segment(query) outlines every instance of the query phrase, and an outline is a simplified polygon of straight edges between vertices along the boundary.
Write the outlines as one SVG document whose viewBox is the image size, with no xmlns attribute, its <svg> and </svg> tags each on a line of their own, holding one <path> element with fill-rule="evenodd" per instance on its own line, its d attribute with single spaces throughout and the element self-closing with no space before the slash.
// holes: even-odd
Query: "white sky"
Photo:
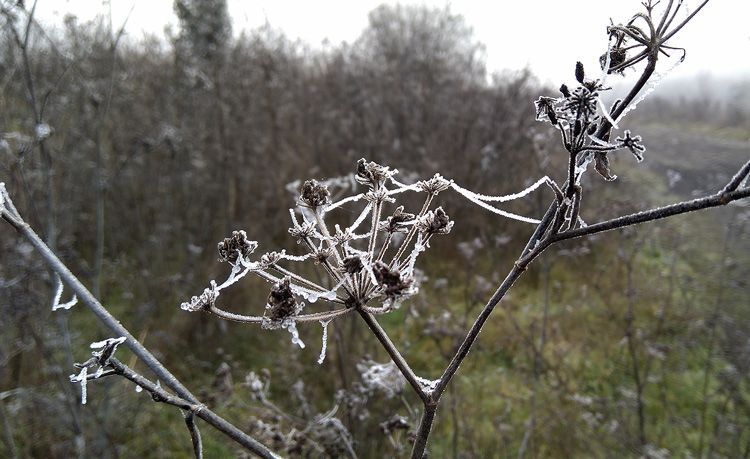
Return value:
<svg viewBox="0 0 750 459">
<path fill-rule="evenodd" d="M 491 72 L 528 66 L 543 80 L 554 84 L 571 79 L 575 61 L 580 60 L 589 68 L 596 68 L 598 56 L 605 51 L 605 28 L 611 17 L 616 23 L 626 21 L 635 11 L 641 11 L 640 0 L 534 0 L 506 1 L 468 0 L 447 2 L 438 0 L 417 2 L 404 0 L 401 4 L 424 4 L 437 7 L 449 5 L 452 12 L 463 15 L 467 24 L 473 28 L 476 39 L 485 45 L 487 67 Z M 382 3 L 392 4 L 397 2 L 372 0 L 328 0 L 308 1 L 276 0 L 272 1 L 228 0 L 235 33 L 262 25 L 267 20 L 274 27 L 282 30 L 292 39 L 298 38 L 316 48 L 326 39 L 332 44 L 355 40 L 367 24 L 367 13 Z M 750 17 L 750 0 L 712 0 L 670 43 L 688 49 L 687 61 L 675 70 L 675 76 L 705 73 L 724 76 L 750 72 L 750 29 L 747 25 Z M 165 25 L 177 23 L 172 8 L 173 0 L 112 0 L 112 21 L 117 28 L 133 8 L 126 30 L 131 38 L 139 38 L 144 32 L 162 35 Z M 108 2 L 101 0 L 39 0 L 39 16 L 44 23 L 60 23 L 64 14 L 70 12 L 84 21 L 109 11 Z M 698 0 L 685 0 L 689 10 L 698 4 Z"/>
</svg>

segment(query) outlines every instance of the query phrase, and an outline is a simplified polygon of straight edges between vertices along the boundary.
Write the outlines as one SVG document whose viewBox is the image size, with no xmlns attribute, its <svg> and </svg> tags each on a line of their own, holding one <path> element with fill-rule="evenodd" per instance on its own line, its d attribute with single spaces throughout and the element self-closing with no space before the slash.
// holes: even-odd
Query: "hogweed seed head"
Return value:
<svg viewBox="0 0 750 459">
<path fill-rule="evenodd" d="M 313 179 L 305 181 L 302 187 L 300 196 L 299 197 L 299 202 L 303 205 L 314 210 L 315 210 L 330 203 L 330 192 L 327 186 Z"/>
<path fill-rule="evenodd" d="M 393 214 L 380 223 L 379 230 L 393 234 L 399 232 L 408 232 L 408 227 L 407 222 L 411 222 L 415 219 L 415 215 L 410 213 L 404 212 L 404 206 L 400 206 L 395 209 Z"/>
<path fill-rule="evenodd" d="M 258 244 L 257 242 L 248 240 L 246 232 L 243 229 L 238 231 L 233 231 L 231 236 L 218 243 L 219 260 L 225 262 L 236 263 L 240 256 L 244 259 L 248 258 L 257 248 Z"/>
<path fill-rule="evenodd" d="M 194 296 L 187 302 L 183 302 L 180 308 L 186 311 L 193 312 L 210 309 L 215 303 L 218 293 L 216 283 L 212 280 L 211 286 L 207 288 L 198 296 Z"/>
<path fill-rule="evenodd" d="M 342 267 L 344 272 L 349 275 L 354 275 L 360 272 L 364 268 L 364 264 L 360 256 L 356 255 L 351 255 L 344 258 Z"/>
<path fill-rule="evenodd" d="M 436 173 L 433 177 L 427 180 L 423 180 L 418 182 L 417 187 L 421 190 L 430 194 L 435 195 L 450 188 L 452 182 L 443 178 L 440 174 Z"/>
<path fill-rule="evenodd" d="M 411 278 L 404 278 L 399 270 L 394 268 L 391 268 L 383 262 L 378 261 L 372 265 L 374 275 L 384 294 L 388 297 L 395 297 L 400 296 L 409 290 L 413 282 Z"/>
<path fill-rule="evenodd" d="M 278 283 L 274 285 L 269 295 L 264 316 L 264 318 L 273 323 L 282 323 L 287 319 L 298 315 L 304 305 L 297 302 L 291 287 L 291 280 L 289 276 L 286 276 Z"/>
<path fill-rule="evenodd" d="M 418 230 L 426 235 L 441 234 L 449 234 L 454 224 L 442 208 L 443 207 L 439 207 L 433 211 L 429 211 L 421 218 L 416 223 Z"/>
<path fill-rule="evenodd" d="M 625 148 L 629 149 L 639 163 L 644 160 L 643 153 L 646 149 L 642 142 L 641 136 L 631 136 L 630 130 L 624 130 L 624 137 L 617 137 L 615 140 L 621 148 Z"/>
<path fill-rule="evenodd" d="M 355 179 L 358 183 L 369 186 L 371 190 L 376 190 L 384 186 L 387 180 L 394 175 L 396 171 L 391 170 L 389 167 L 380 165 L 374 162 L 368 162 L 363 158 L 357 162 L 357 169 Z"/>
</svg>

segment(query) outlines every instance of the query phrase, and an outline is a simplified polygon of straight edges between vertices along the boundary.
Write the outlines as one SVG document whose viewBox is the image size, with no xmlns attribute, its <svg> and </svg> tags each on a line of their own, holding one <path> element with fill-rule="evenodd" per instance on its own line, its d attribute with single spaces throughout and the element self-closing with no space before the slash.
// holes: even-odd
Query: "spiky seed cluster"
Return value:
<svg viewBox="0 0 750 459">
<path fill-rule="evenodd" d="M 323 248 L 316 251 L 313 258 L 316 264 L 325 264 L 328 260 L 334 256 L 334 249 L 329 247 Z"/>
<path fill-rule="evenodd" d="M 310 237 L 314 235 L 315 231 L 315 223 L 311 221 L 307 221 L 301 224 L 296 224 L 292 227 L 288 229 L 288 233 L 293 237 L 297 239 L 297 243 L 301 242 L 305 239 Z"/>
<path fill-rule="evenodd" d="M 603 117 L 597 114 L 597 106 L 600 101 L 600 92 L 611 89 L 603 86 L 599 80 L 590 80 L 585 78 L 585 72 L 582 64 L 578 62 L 575 69 L 575 76 L 579 86 L 571 90 L 563 83 L 560 88 L 561 98 L 541 96 L 535 101 L 536 119 L 545 122 L 549 122 L 561 131 L 564 145 L 570 154 L 576 157 L 577 165 L 587 164 L 592 158 L 595 162 L 595 170 L 608 181 L 616 179 L 609 169 L 608 153 L 625 148 L 631 151 L 638 161 L 642 161 L 644 148 L 639 137 L 633 137 L 627 132 L 624 138 L 618 138 L 612 143 L 607 143 L 610 134 L 606 132 L 596 140 L 592 139 L 604 122 Z M 621 53 L 615 48 L 614 63 L 622 58 Z M 608 112 L 613 113 L 621 102 L 618 100 Z"/>
<path fill-rule="evenodd" d="M 301 204 L 314 210 L 326 205 L 330 202 L 330 192 L 327 186 L 315 180 L 307 180 L 303 184 L 299 198 Z"/>
<path fill-rule="evenodd" d="M 425 192 L 430 194 L 435 195 L 450 188 L 452 182 L 442 177 L 440 174 L 436 173 L 433 177 L 427 180 L 423 180 L 417 183 L 417 187 L 421 190 Z"/>
<path fill-rule="evenodd" d="M 620 47 L 613 47 L 609 52 L 609 69 L 608 73 L 623 73 L 624 68 L 620 68 L 625 62 L 627 58 L 627 52 L 624 48 Z M 601 55 L 599 59 L 602 70 L 604 70 L 605 66 L 607 63 L 607 53 Z"/>
<path fill-rule="evenodd" d="M 647 149 L 643 145 L 641 136 L 632 136 L 630 130 L 624 130 L 624 137 L 617 137 L 615 142 L 618 142 L 619 146 L 626 148 L 633 154 L 638 162 L 644 160 L 643 153 Z"/>
<path fill-rule="evenodd" d="M 212 281 L 212 285 L 204 290 L 199 296 L 193 296 L 188 302 L 184 302 L 180 305 L 182 310 L 193 312 L 210 309 L 210 307 L 214 306 L 216 299 L 218 295 L 215 283 Z"/>
<path fill-rule="evenodd" d="M 410 289 L 413 280 L 410 278 L 405 278 L 398 269 L 392 268 L 382 262 L 376 262 L 373 266 L 373 272 L 376 279 L 383 292 L 386 296 L 391 298 L 400 296 Z"/>
<path fill-rule="evenodd" d="M 408 231 L 408 227 L 407 222 L 411 222 L 415 219 L 415 215 L 410 213 L 404 212 L 404 206 L 400 206 L 395 209 L 393 214 L 380 223 L 379 230 L 391 233 L 404 232 Z"/>
<path fill-rule="evenodd" d="M 384 186 L 386 182 L 395 172 L 386 166 L 382 166 L 374 162 L 368 162 L 363 158 L 357 162 L 357 171 L 354 179 L 359 183 L 368 186 L 372 190 L 377 190 Z"/>
<path fill-rule="evenodd" d="M 269 295 L 264 318 L 274 323 L 280 323 L 287 319 L 298 315 L 302 308 L 301 304 L 297 303 L 290 284 L 291 281 L 289 275 L 280 282 L 274 285 Z"/>
<path fill-rule="evenodd" d="M 256 250 L 258 245 L 256 241 L 249 241 L 244 230 L 240 230 L 238 231 L 233 231 L 231 236 L 218 243 L 219 260 L 225 262 L 236 263 L 240 256 L 244 259 L 246 259 Z"/>
<path fill-rule="evenodd" d="M 454 224 L 449 217 L 441 207 L 439 207 L 433 211 L 429 211 L 421 218 L 416 222 L 417 228 L 419 231 L 426 235 L 443 234 L 448 234 L 451 230 Z"/>
<path fill-rule="evenodd" d="M 537 121 L 549 121 L 552 125 L 557 125 L 557 117 L 555 111 L 556 110 L 555 105 L 558 101 L 554 98 L 545 96 L 541 96 L 534 102 Z M 564 84 L 563 86 L 567 92 L 567 88 Z"/>
</svg>

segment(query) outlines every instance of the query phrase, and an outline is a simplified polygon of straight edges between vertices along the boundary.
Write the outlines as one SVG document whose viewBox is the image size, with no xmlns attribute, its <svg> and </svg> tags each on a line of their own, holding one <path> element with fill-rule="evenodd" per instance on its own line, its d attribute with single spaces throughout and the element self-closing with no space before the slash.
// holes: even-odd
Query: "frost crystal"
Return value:
<svg viewBox="0 0 750 459">
<path fill-rule="evenodd" d="M 63 291 L 63 285 L 59 275 L 56 275 L 56 287 L 55 294 L 53 298 L 52 307 L 52 312 L 61 309 L 68 310 L 77 304 L 78 300 L 76 295 L 74 294 L 71 300 L 65 303 L 60 303 Z"/>
<path fill-rule="evenodd" d="M 81 370 L 78 375 L 70 375 L 70 381 L 74 383 L 78 382 L 81 386 L 81 404 L 85 405 L 87 401 L 87 383 L 88 367 L 84 366 Z"/>
<path fill-rule="evenodd" d="M 322 364 L 325 360 L 327 347 L 328 331 L 328 326 L 331 320 L 325 321 L 320 321 L 323 329 L 322 342 L 321 352 L 319 358 L 317 362 L 318 364 Z"/>
</svg>

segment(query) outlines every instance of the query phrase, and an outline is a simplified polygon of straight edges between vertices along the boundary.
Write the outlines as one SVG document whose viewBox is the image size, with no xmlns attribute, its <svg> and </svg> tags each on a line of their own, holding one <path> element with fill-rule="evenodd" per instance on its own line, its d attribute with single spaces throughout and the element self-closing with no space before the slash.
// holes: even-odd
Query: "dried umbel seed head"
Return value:
<svg viewBox="0 0 750 459">
<path fill-rule="evenodd" d="M 570 97 L 566 99 L 563 109 L 569 113 L 571 117 L 579 120 L 581 116 L 586 119 L 596 114 L 596 101 L 597 93 L 591 91 L 587 88 L 582 86 L 577 88 Z"/>
<path fill-rule="evenodd" d="M 556 99 L 549 97 L 542 96 L 537 99 L 534 103 L 536 112 L 536 120 L 541 121 L 550 121 L 553 125 L 557 124 L 557 117 L 555 111 L 555 107 Z"/>
<path fill-rule="evenodd" d="M 296 224 L 292 227 L 288 229 L 289 234 L 293 237 L 297 239 L 297 243 L 299 243 L 303 240 L 309 238 L 315 234 L 315 222 L 305 222 L 301 224 Z"/>
<path fill-rule="evenodd" d="M 343 271 L 350 275 L 353 275 L 360 272 L 364 267 L 361 257 L 357 255 L 351 255 L 344 258 L 343 263 Z"/>
<path fill-rule="evenodd" d="M 377 261 L 373 266 L 373 272 L 378 283 L 383 289 L 384 294 L 389 297 L 398 296 L 409 290 L 413 280 L 409 278 L 403 278 L 399 270 L 390 267 L 383 262 Z"/>
<path fill-rule="evenodd" d="M 312 209 L 316 209 L 326 205 L 330 202 L 330 193 L 326 185 L 322 184 L 315 180 L 306 180 L 303 184 L 299 200 L 301 204 Z"/>
<path fill-rule="evenodd" d="M 389 167 L 380 165 L 374 162 L 368 162 L 363 158 L 357 162 L 357 170 L 355 178 L 358 183 L 369 186 L 372 189 L 377 189 L 383 186 L 387 180 L 395 173 L 395 171 L 391 171 Z"/>
<path fill-rule="evenodd" d="M 245 230 L 240 230 L 238 231 L 233 231 L 231 237 L 225 239 L 218 244 L 219 260 L 232 263 L 236 263 L 240 256 L 246 258 L 255 251 L 258 245 L 257 241 L 248 241 Z"/>
<path fill-rule="evenodd" d="M 290 285 L 290 278 L 287 276 L 280 282 L 274 285 L 269 295 L 264 317 L 273 322 L 281 322 L 290 317 L 296 316 L 302 308 L 296 301 Z"/>
<path fill-rule="evenodd" d="M 623 138 L 619 137 L 615 139 L 619 146 L 624 148 L 628 148 L 635 157 L 638 162 L 644 161 L 643 153 L 647 149 L 643 145 L 641 136 L 631 136 L 631 132 L 629 130 L 625 130 Z"/>
<path fill-rule="evenodd" d="M 384 221 L 380 223 L 380 230 L 385 231 L 389 233 L 406 232 L 408 231 L 408 227 L 407 222 L 411 222 L 415 219 L 415 215 L 410 213 L 404 212 L 404 206 L 400 206 L 395 209 L 393 214 Z"/>
<path fill-rule="evenodd" d="M 423 191 L 431 194 L 436 195 L 441 192 L 447 190 L 451 185 L 451 181 L 447 180 L 440 175 L 436 173 L 431 179 L 421 181 L 417 183 L 417 187 Z"/>
<path fill-rule="evenodd" d="M 262 255 L 260 259 L 261 266 L 265 268 L 272 266 L 279 262 L 282 258 L 282 254 L 276 251 L 272 251 Z"/>
<path fill-rule="evenodd" d="M 627 53 L 625 49 L 621 48 L 612 48 L 609 53 L 609 62 L 608 73 L 617 72 L 621 73 L 625 70 L 616 68 L 626 61 Z M 603 70 L 607 64 L 607 55 L 605 52 L 600 58 L 600 64 Z"/>
<path fill-rule="evenodd" d="M 426 235 L 441 234 L 448 234 L 451 230 L 454 224 L 449 217 L 441 207 L 439 207 L 433 211 L 429 211 L 420 219 L 416 223 L 418 230 Z"/>
<path fill-rule="evenodd" d="M 326 263 L 328 259 L 334 255 L 334 252 L 332 248 L 324 248 L 319 250 L 315 253 L 313 257 L 315 264 L 322 264 Z"/>
<path fill-rule="evenodd" d="M 208 309 L 214 305 L 218 294 L 215 282 L 212 281 L 211 286 L 205 289 L 203 293 L 198 296 L 193 296 L 189 302 L 183 302 L 181 305 L 181 309 L 192 312 Z"/>
</svg>

